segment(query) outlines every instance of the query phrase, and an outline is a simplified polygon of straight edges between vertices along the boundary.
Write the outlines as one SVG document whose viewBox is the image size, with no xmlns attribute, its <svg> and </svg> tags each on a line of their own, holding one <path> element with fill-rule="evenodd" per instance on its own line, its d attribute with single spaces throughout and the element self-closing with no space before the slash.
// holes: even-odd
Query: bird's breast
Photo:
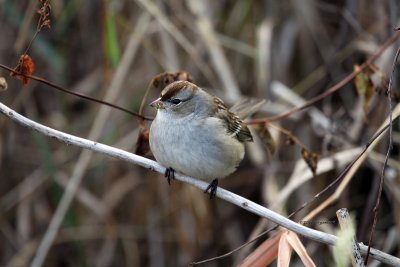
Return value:
<svg viewBox="0 0 400 267">
<path fill-rule="evenodd" d="M 221 123 L 215 118 L 184 120 L 165 120 L 162 116 L 156 118 L 153 122 L 150 129 L 150 146 L 154 156 L 159 163 L 165 167 L 172 167 L 174 170 L 199 179 L 210 181 L 216 178 L 222 178 L 234 172 L 244 155 L 244 145 L 227 134 Z"/>
</svg>

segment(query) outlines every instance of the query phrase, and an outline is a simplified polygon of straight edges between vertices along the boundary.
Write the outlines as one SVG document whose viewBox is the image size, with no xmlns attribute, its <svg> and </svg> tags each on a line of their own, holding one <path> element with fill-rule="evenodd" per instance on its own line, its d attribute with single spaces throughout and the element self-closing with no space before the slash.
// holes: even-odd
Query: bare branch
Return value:
<svg viewBox="0 0 400 267">
<path fill-rule="evenodd" d="M 69 145 L 73 145 L 96 152 L 100 153 L 141 166 L 148 169 L 161 173 L 165 173 L 165 168 L 154 161 L 116 148 L 75 136 L 56 130 L 33 121 L 19 114 L 2 103 L 0 103 L 0 112 L 12 120 L 22 125 L 37 131 L 45 135 L 63 142 Z M 270 220 L 296 233 L 304 236 L 315 241 L 330 245 L 335 245 L 337 238 L 333 235 L 324 233 L 304 226 L 288 219 L 258 204 L 222 188 L 218 188 L 216 196 L 221 199 L 225 200 L 250 212 Z M 371 257 L 387 264 L 400 266 L 400 259 L 375 249 L 371 249 L 370 253 Z M 175 178 L 181 181 L 196 187 L 204 191 L 208 185 L 207 183 L 178 173 L 176 173 Z M 364 255 L 367 250 L 366 245 L 360 244 L 361 251 Z"/>
</svg>

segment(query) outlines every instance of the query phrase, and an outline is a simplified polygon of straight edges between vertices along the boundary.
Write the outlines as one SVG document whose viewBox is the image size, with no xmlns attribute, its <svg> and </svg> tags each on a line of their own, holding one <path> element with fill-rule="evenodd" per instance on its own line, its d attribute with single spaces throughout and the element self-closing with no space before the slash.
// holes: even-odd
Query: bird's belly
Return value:
<svg viewBox="0 0 400 267">
<path fill-rule="evenodd" d="M 219 139 L 212 135 L 208 134 L 201 134 L 204 129 L 200 129 L 195 127 L 191 127 L 192 129 L 177 126 L 179 130 L 170 128 L 174 126 L 170 125 L 159 131 L 150 130 L 150 146 L 157 161 L 165 167 L 170 167 L 177 171 L 192 177 L 205 180 L 210 181 L 216 178 L 223 178 L 234 172 L 244 155 L 244 145 L 238 141 L 232 142 L 233 140 Z M 163 134 L 154 135 L 154 132 L 161 133 Z"/>
</svg>

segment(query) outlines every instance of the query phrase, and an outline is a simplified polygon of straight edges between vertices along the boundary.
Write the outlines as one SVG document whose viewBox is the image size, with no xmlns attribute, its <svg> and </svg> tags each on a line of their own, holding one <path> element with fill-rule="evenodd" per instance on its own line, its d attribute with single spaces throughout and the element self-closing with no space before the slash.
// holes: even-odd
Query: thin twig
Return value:
<svg viewBox="0 0 400 267">
<path fill-rule="evenodd" d="M 72 95 L 88 100 L 92 101 L 109 106 L 110 107 L 117 109 L 135 116 L 144 120 L 152 120 L 153 118 L 148 117 L 140 115 L 139 113 L 132 111 L 108 102 L 103 100 L 98 99 L 76 92 L 70 90 L 62 87 L 52 82 L 40 77 L 32 75 L 27 75 L 23 73 L 21 73 L 5 65 L 1 64 L 0 63 L 0 68 L 6 69 L 12 73 L 34 80 L 47 85 L 53 88 L 66 93 Z"/>
<path fill-rule="evenodd" d="M 24 55 L 26 55 L 30 49 L 31 45 L 32 47 L 33 42 L 41 31 L 43 27 L 50 27 L 50 19 L 49 19 L 51 8 L 49 1 L 40 1 L 42 6 L 41 7 L 37 12 L 40 16 L 38 21 L 37 24 L 36 31 L 34 35 L 31 39 L 23 54 Z"/>
<path fill-rule="evenodd" d="M 377 221 L 377 217 L 380 205 L 380 201 L 383 188 L 386 167 L 392 148 L 392 129 L 393 125 L 392 110 L 392 101 L 391 97 L 392 91 L 391 89 L 393 80 L 394 72 L 396 68 L 396 63 L 398 59 L 400 52 L 400 48 L 398 48 L 393 61 L 392 66 L 392 70 L 388 86 L 387 93 L 387 97 L 389 109 L 389 143 L 384 163 L 381 171 L 380 178 L 379 188 L 376 203 L 374 209 L 373 208 L 374 213 L 374 217 L 372 226 L 368 243 L 368 249 L 365 261 L 366 266 L 367 265 L 372 241 Z"/>
<path fill-rule="evenodd" d="M 270 121 L 274 121 L 282 119 L 287 117 L 292 114 L 307 108 L 313 105 L 317 102 L 332 94 L 340 89 L 345 85 L 351 81 L 360 73 L 366 68 L 370 66 L 382 53 L 400 37 L 400 32 L 397 33 L 390 37 L 380 48 L 376 53 L 372 55 L 369 59 L 359 66 L 359 69 L 354 71 L 339 82 L 321 94 L 309 100 L 304 104 L 288 110 L 280 114 L 265 118 L 261 118 L 250 120 L 245 123 L 250 124 L 255 124 Z"/>
</svg>

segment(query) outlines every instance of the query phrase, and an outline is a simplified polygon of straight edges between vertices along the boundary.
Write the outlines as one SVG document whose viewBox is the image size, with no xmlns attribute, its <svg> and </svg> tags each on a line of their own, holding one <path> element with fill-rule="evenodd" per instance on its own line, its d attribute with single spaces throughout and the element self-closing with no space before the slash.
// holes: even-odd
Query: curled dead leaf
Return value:
<svg viewBox="0 0 400 267">
<path fill-rule="evenodd" d="M 357 92 L 361 98 L 365 117 L 366 117 L 369 109 L 370 102 L 375 91 L 374 85 L 372 81 L 371 77 L 374 73 L 374 72 L 371 68 L 367 68 L 359 73 L 355 78 L 355 84 L 357 91 Z M 357 65 L 355 65 L 354 68 L 355 71 L 359 71 L 360 67 Z"/>
<path fill-rule="evenodd" d="M 138 155 L 144 156 L 150 151 L 149 142 L 149 129 L 145 126 L 140 125 L 139 130 L 139 132 L 135 147 L 135 151 L 134 153 Z"/>
<path fill-rule="evenodd" d="M 271 154 L 274 154 L 276 150 L 276 144 L 272 137 L 272 136 L 270 132 L 267 127 L 267 124 L 265 123 L 260 123 L 254 126 L 254 127 L 261 140 L 263 141 L 263 143 Z"/>
<path fill-rule="evenodd" d="M 318 162 L 320 156 L 318 154 L 311 151 L 303 147 L 301 151 L 302 158 L 303 158 L 312 172 L 315 177 L 316 173 Z"/>
<path fill-rule="evenodd" d="M 399 103 L 400 101 L 400 91 L 396 90 L 392 90 L 392 92 L 391 97 L 394 102 Z"/>
<path fill-rule="evenodd" d="M 285 144 L 288 145 L 294 145 L 298 143 L 298 141 L 293 136 L 289 135 L 288 135 L 285 141 Z"/>
<path fill-rule="evenodd" d="M 29 55 L 25 54 L 21 56 L 19 61 L 17 65 L 14 70 L 19 73 L 11 73 L 11 76 L 22 80 L 24 86 L 26 86 L 29 82 L 29 78 L 25 76 L 28 75 L 32 75 L 35 69 L 35 67 L 34 63 L 32 59 Z"/>
<path fill-rule="evenodd" d="M 168 85 L 173 82 L 178 81 L 186 81 L 193 82 L 191 75 L 184 71 L 179 71 L 177 72 L 164 72 L 154 76 L 151 82 L 151 85 L 155 88 L 161 91 L 163 89 Z"/>
</svg>

